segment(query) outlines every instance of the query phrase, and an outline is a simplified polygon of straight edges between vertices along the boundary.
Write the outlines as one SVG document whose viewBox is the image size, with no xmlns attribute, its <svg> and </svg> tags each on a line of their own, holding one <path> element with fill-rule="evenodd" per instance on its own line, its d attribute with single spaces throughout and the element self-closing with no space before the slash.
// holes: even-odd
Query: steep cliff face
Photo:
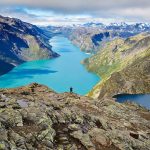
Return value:
<svg viewBox="0 0 150 150">
<path fill-rule="evenodd" d="M 97 27 L 93 28 L 78 27 L 74 29 L 69 36 L 69 38 L 73 43 L 74 44 L 79 47 L 80 47 L 81 50 L 87 52 L 93 53 L 97 51 L 100 45 L 102 46 L 104 42 L 108 41 L 109 40 L 115 36 L 112 32 L 107 31 L 96 28 Z"/>
<path fill-rule="evenodd" d="M 150 93 L 150 84 L 149 80 L 150 68 L 150 35 L 146 33 L 145 33 L 127 39 L 125 40 L 121 39 L 117 39 L 111 42 L 107 43 L 103 49 L 99 53 L 94 56 L 90 58 L 85 60 L 85 63 L 88 69 L 89 70 L 94 72 L 101 76 L 102 80 L 99 84 L 95 86 L 93 90 L 88 94 L 91 96 L 101 97 L 108 96 L 106 97 L 111 97 L 115 94 L 124 93 L 136 94 L 143 93 Z"/>
<path fill-rule="evenodd" d="M 0 149 L 5 150 L 14 149 L 35 150 L 33 149 L 42 150 L 49 149 L 58 150 L 62 149 L 75 150 L 123 150 L 127 149 L 140 150 L 150 150 L 150 137 L 149 133 L 150 125 L 150 111 L 147 110 L 135 104 L 130 103 L 120 104 L 114 101 L 107 99 L 102 100 L 98 99 L 94 100 L 90 98 L 68 93 L 58 94 L 44 86 L 35 83 L 28 86 L 15 89 L 0 89 Z"/>
<path fill-rule="evenodd" d="M 1 68 L 0 71 L 0 75 L 8 72 L 15 66 L 13 65 L 0 60 L 0 64 Z"/>
<path fill-rule="evenodd" d="M 43 59 L 47 59 L 58 56 L 58 54 L 57 54 L 51 50 L 51 46 L 49 44 L 49 37 L 46 35 L 45 35 L 43 31 L 37 27 L 28 23 L 23 22 L 20 20 L 12 18 L 4 17 L 0 16 L 0 60 L 4 62 L 6 63 L 4 64 L 9 64 L 8 67 L 8 69 L 10 65 L 15 66 L 23 62 L 31 60 Z M 1 69 L 1 73 L 6 73 L 4 72 Z"/>
<path fill-rule="evenodd" d="M 118 24 L 116 23 L 112 23 L 109 25 L 105 25 L 101 23 L 91 23 L 93 22 L 78 26 L 75 26 L 66 31 L 69 31 L 69 34 L 66 34 L 74 44 L 81 48 L 81 50 L 85 51 L 86 52 L 94 53 L 100 50 L 101 47 L 107 42 L 114 39 L 119 37 L 122 38 L 127 38 L 138 34 L 144 32 L 149 32 L 150 30 L 150 26 L 149 24 L 145 24 L 139 23 L 130 25 L 125 23 Z M 62 31 L 64 30 L 62 27 Z M 65 32 L 61 32 L 62 34 Z M 69 29 L 69 27 L 67 28 Z"/>
</svg>

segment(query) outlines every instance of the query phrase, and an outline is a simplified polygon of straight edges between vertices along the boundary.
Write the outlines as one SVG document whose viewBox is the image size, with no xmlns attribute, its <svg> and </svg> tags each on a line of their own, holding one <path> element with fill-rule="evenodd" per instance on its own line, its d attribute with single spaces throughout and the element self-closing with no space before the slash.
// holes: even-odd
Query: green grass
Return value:
<svg viewBox="0 0 150 150">
<path fill-rule="evenodd" d="M 36 39 L 32 36 L 25 36 L 24 39 L 25 37 L 26 41 L 28 41 L 29 48 L 28 49 L 24 49 L 23 52 L 23 54 L 22 54 L 26 60 L 34 60 L 41 59 L 45 58 L 43 59 L 47 59 L 51 56 L 49 56 L 49 52 L 45 49 L 44 48 L 40 48 L 39 43 L 37 43 Z"/>
<path fill-rule="evenodd" d="M 94 96 L 97 90 L 98 92 L 102 86 L 104 82 L 108 80 L 113 73 L 118 72 L 122 70 L 133 63 L 135 61 L 140 58 L 144 58 L 146 56 L 150 55 L 150 51 L 149 48 L 146 48 L 141 50 L 137 48 L 137 51 L 132 53 L 132 50 L 130 54 L 126 54 L 127 50 L 129 50 L 139 41 L 143 38 L 147 37 L 149 35 L 145 34 L 140 34 L 138 35 L 129 39 L 132 40 L 136 40 L 136 42 L 131 44 L 129 43 L 125 43 L 123 39 L 115 39 L 114 41 L 108 42 L 104 48 L 98 53 L 90 58 L 85 60 L 84 62 L 88 70 L 93 72 L 100 76 L 102 80 L 95 86 L 91 92 L 89 92 L 89 96 Z M 113 52 L 113 50 L 116 45 L 117 45 L 117 51 Z"/>
</svg>

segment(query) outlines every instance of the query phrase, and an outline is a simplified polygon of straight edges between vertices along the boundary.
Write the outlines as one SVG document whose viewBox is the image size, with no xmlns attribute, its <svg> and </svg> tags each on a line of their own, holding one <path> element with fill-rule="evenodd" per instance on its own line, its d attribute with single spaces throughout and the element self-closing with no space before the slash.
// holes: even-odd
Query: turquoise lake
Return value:
<svg viewBox="0 0 150 150">
<path fill-rule="evenodd" d="M 100 81 L 100 78 L 94 74 L 87 71 L 85 67 L 80 62 L 91 55 L 89 55 L 83 52 L 77 47 L 72 44 L 67 38 L 60 36 L 54 36 L 50 41 L 50 46 L 51 44 L 53 48 L 53 50 L 61 55 L 60 57 L 49 60 L 41 60 L 29 62 L 25 63 L 14 68 L 13 70 L 6 74 L 0 77 L 0 88 L 12 88 L 22 86 L 31 83 L 35 82 L 46 85 L 56 91 L 60 93 L 63 92 L 68 92 L 70 87 L 73 87 L 74 92 L 83 95 L 87 94 L 98 81 Z"/>
</svg>

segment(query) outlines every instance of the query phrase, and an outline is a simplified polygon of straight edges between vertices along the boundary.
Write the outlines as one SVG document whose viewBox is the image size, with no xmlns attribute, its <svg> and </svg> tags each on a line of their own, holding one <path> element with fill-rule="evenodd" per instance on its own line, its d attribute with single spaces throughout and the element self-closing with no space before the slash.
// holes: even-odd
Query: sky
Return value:
<svg viewBox="0 0 150 150">
<path fill-rule="evenodd" d="M 64 25 L 81 24 L 89 22 L 100 22 L 106 24 L 108 24 L 112 22 L 125 22 L 129 23 L 142 22 L 150 23 L 150 0 L 0 0 L 0 15 L 18 18 L 24 21 L 29 22 L 36 25 Z"/>
</svg>

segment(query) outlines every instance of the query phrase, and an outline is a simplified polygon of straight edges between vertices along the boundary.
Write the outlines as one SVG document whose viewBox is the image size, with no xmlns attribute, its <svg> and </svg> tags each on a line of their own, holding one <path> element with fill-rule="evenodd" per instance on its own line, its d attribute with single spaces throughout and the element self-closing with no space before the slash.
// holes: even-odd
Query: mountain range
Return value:
<svg viewBox="0 0 150 150">
<path fill-rule="evenodd" d="M 91 22 L 81 25 L 84 27 L 97 27 L 102 29 L 111 30 L 120 30 L 124 31 L 123 30 L 127 31 L 136 32 L 145 32 L 150 31 L 150 24 L 148 23 L 137 23 L 129 24 L 124 22 L 118 23 L 111 23 L 107 25 L 106 25 L 102 23 L 98 23 Z"/>
<path fill-rule="evenodd" d="M 112 23 L 108 25 L 105 25 L 101 23 L 87 23 L 82 26 L 76 28 L 72 30 L 72 32 L 69 36 L 73 43 L 78 46 L 84 51 L 94 53 L 92 52 L 98 51 L 103 44 L 104 43 L 107 41 L 113 40 L 115 38 L 126 38 L 139 34 L 143 32 L 150 32 L 150 24 L 142 23 L 138 23 L 132 24 L 122 23 L 118 24 L 116 23 Z"/>
<path fill-rule="evenodd" d="M 120 23 L 111 23 L 107 25 L 106 25 L 102 23 L 97 23 L 92 22 L 81 25 L 65 26 L 56 26 L 58 27 L 51 26 L 45 27 L 45 29 L 56 34 L 62 34 L 67 37 L 72 41 L 72 43 L 79 47 L 83 51 L 93 53 L 97 52 L 103 45 L 103 43 L 107 42 L 119 37 L 123 38 L 127 38 L 138 34 L 144 32 L 150 32 L 150 24 L 146 23 L 142 23 L 128 24 L 124 22 Z"/>
</svg>

